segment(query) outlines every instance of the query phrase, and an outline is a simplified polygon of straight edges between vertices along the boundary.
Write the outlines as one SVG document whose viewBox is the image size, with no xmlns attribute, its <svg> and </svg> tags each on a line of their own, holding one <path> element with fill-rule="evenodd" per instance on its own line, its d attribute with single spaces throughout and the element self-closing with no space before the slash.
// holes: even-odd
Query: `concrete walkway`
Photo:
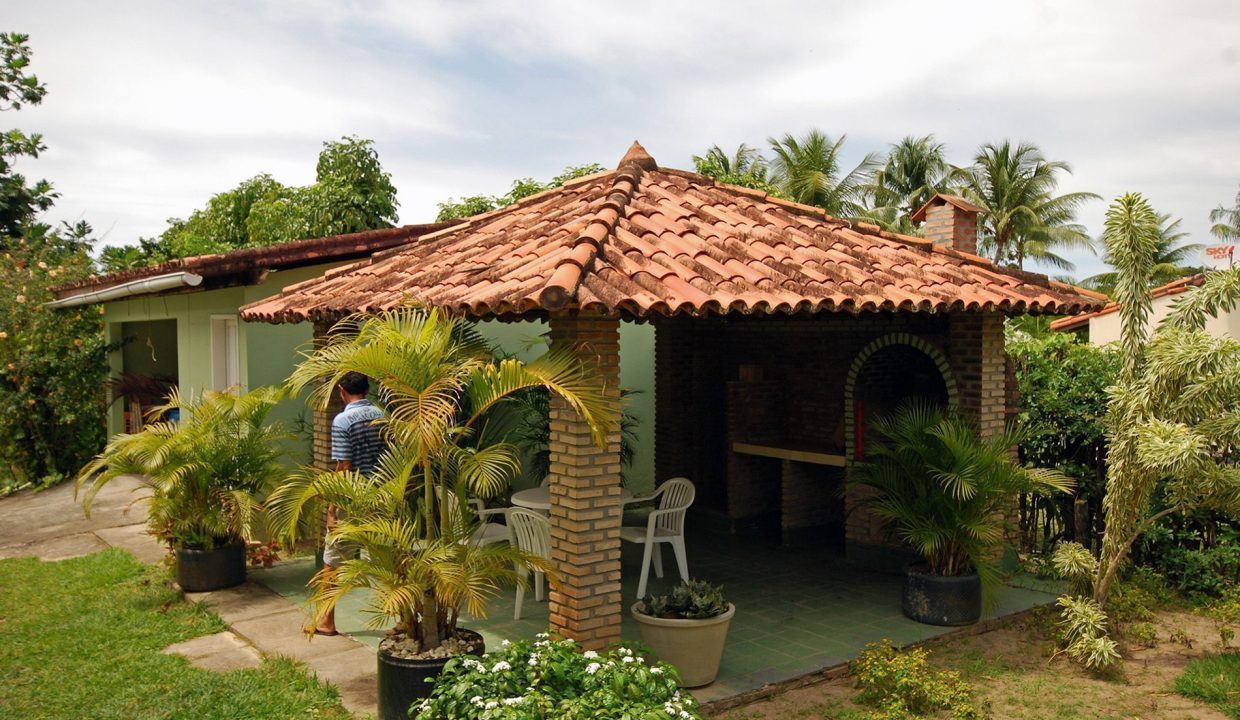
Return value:
<svg viewBox="0 0 1240 720">
<path fill-rule="evenodd" d="M 374 650 L 346 636 L 307 638 L 302 631 L 307 619 L 300 606 L 257 583 L 249 582 L 235 588 L 209 593 L 186 593 L 187 600 L 207 604 L 227 625 L 235 638 L 209 636 L 192 641 L 190 647 L 171 647 L 167 651 L 185 655 L 198 665 L 220 670 L 246 666 L 253 654 L 245 644 L 265 655 L 288 657 L 303 662 L 321 681 L 335 685 L 345 708 L 356 714 L 377 714 L 377 698 L 375 684 L 376 662 Z M 74 500 L 71 482 L 39 493 L 26 492 L 0 500 L 0 559 L 27 556 L 53 561 L 86 555 L 110 547 L 124 548 L 144 563 L 161 563 L 166 550 L 145 532 L 145 509 L 139 500 L 143 492 L 138 479 L 122 477 L 113 481 L 95 498 L 91 519 L 84 518 L 80 505 Z"/>
</svg>

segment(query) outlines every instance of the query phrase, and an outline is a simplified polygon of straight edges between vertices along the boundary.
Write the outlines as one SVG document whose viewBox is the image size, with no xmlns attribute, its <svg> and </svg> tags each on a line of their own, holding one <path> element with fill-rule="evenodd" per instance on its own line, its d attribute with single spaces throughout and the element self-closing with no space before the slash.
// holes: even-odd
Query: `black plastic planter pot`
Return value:
<svg viewBox="0 0 1240 720">
<path fill-rule="evenodd" d="M 379 651 L 377 676 L 378 692 L 379 720 L 408 720 L 410 707 L 415 703 L 429 696 L 433 688 L 433 682 L 451 658 L 416 660 L 397 658 Z M 478 633 L 465 629 L 457 629 L 458 637 L 469 640 L 473 648 L 470 654 L 481 655 L 485 652 L 484 641 Z"/>
<path fill-rule="evenodd" d="M 225 545 L 217 545 L 209 550 L 194 548 L 178 548 L 176 552 L 177 580 L 182 589 L 187 592 L 204 592 L 232 587 L 243 583 L 246 578 L 246 560 L 245 546 L 241 542 Z"/>
<path fill-rule="evenodd" d="M 924 566 L 909 566 L 906 571 L 906 578 L 903 594 L 903 612 L 907 617 L 922 623 L 940 626 L 960 626 L 974 624 L 981 618 L 982 598 L 980 578 L 976 573 L 962 576 L 944 576 L 927 573 Z"/>
</svg>

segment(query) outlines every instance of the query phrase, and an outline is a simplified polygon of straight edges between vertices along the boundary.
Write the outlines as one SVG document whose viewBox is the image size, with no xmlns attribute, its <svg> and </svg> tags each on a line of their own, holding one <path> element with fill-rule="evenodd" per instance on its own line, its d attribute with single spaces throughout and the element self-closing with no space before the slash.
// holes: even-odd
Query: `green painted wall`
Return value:
<svg viewBox="0 0 1240 720">
<path fill-rule="evenodd" d="M 177 377 L 181 391 L 198 393 L 212 386 L 211 317 L 216 316 L 235 316 L 242 305 L 277 293 L 287 286 L 319 275 L 336 264 L 274 272 L 258 285 L 152 297 L 141 297 L 105 303 L 104 314 L 109 340 L 120 340 L 126 323 L 156 320 L 175 321 L 177 345 Z M 299 349 L 308 344 L 313 336 L 310 324 L 280 325 L 255 324 L 240 322 L 238 328 L 241 386 L 246 390 L 264 385 L 281 384 L 292 369 Z M 273 411 L 272 418 L 282 421 L 291 431 L 298 417 L 307 416 L 303 399 L 283 402 Z M 123 426 L 122 407 L 116 402 L 109 416 L 109 433 L 119 432 Z M 113 352 L 110 362 L 113 375 L 124 370 L 127 352 Z M 299 452 L 308 452 L 308 444 L 297 442 Z"/>
<path fill-rule="evenodd" d="M 110 340 L 123 338 L 125 323 L 159 320 L 174 320 L 177 349 L 177 374 L 182 392 L 199 392 L 212 386 L 211 319 L 213 315 L 236 315 L 239 307 L 280 292 L 285 286 L 318 276 L 334 264 L 273 273 L 259 285 L 155 297 L 144 297 L 106 303 L 104 313 Z M 627 410 L 638 419 L 638 441 L 633 465 L 626 470 L 626 482 L 637 495 L 652 490 L 654 481 L 654 334 L 652 325 L 624 322 L 621 326 L 621 383 L 624 388 L 636 391 L 627 401 Z M 243 389 L 282 384 L 312 340 L 311 324 L 281 325 L 239 323 L 240 372 Z M 503 350 L 529 361 L 545 352 L 547 325 L 541 321 L 513 322 L 480 322 L 481 333 Z M 272 415 L 293 430 L 299 418 L 310 419 L 303 399 L 282 402 Z M 110 361 L 114 375 L 122 371 L 134 351 L 113 353 Z M 111 434 L 123 428 L 122 406 L 117 402 L 108 420 Z M 308 446 L 299 443 L 299 451 L 308 452 Z"/>
</svg>

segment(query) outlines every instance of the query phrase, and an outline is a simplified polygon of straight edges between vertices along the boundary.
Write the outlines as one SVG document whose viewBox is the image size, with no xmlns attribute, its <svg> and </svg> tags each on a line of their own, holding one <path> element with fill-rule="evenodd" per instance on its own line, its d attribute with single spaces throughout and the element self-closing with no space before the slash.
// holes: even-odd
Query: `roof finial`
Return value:
<svg viewBox="0 0 1240 720">
<path fill-rule="evenodd" d="M 657 168 L 657 164 L 655 160 L 638 141 L 634 141 L 629 149 L 619 163 L 618 168 L 622 168 L 626 165 L 633 164 L 644 170 L 653 170 Z"/>
</svg>

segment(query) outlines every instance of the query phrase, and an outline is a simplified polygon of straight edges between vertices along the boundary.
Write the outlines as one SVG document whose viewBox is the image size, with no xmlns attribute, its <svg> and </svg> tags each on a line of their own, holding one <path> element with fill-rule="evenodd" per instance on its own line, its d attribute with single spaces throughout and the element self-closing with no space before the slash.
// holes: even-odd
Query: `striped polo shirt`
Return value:
<svg viewBox="0 0 1240 720">
<path fill-rule="evenodd" d="M 331 459 L 338 461 L 351 461 L 353 469 L 365 475 L 370 475 L 377 467 L 379 458 L 385 448 L 379 425 L 375 421 L 383 417 L 383 412 L 367 399 L 350 402 L 332 421 L 332 444 Z"/>
</svg>

